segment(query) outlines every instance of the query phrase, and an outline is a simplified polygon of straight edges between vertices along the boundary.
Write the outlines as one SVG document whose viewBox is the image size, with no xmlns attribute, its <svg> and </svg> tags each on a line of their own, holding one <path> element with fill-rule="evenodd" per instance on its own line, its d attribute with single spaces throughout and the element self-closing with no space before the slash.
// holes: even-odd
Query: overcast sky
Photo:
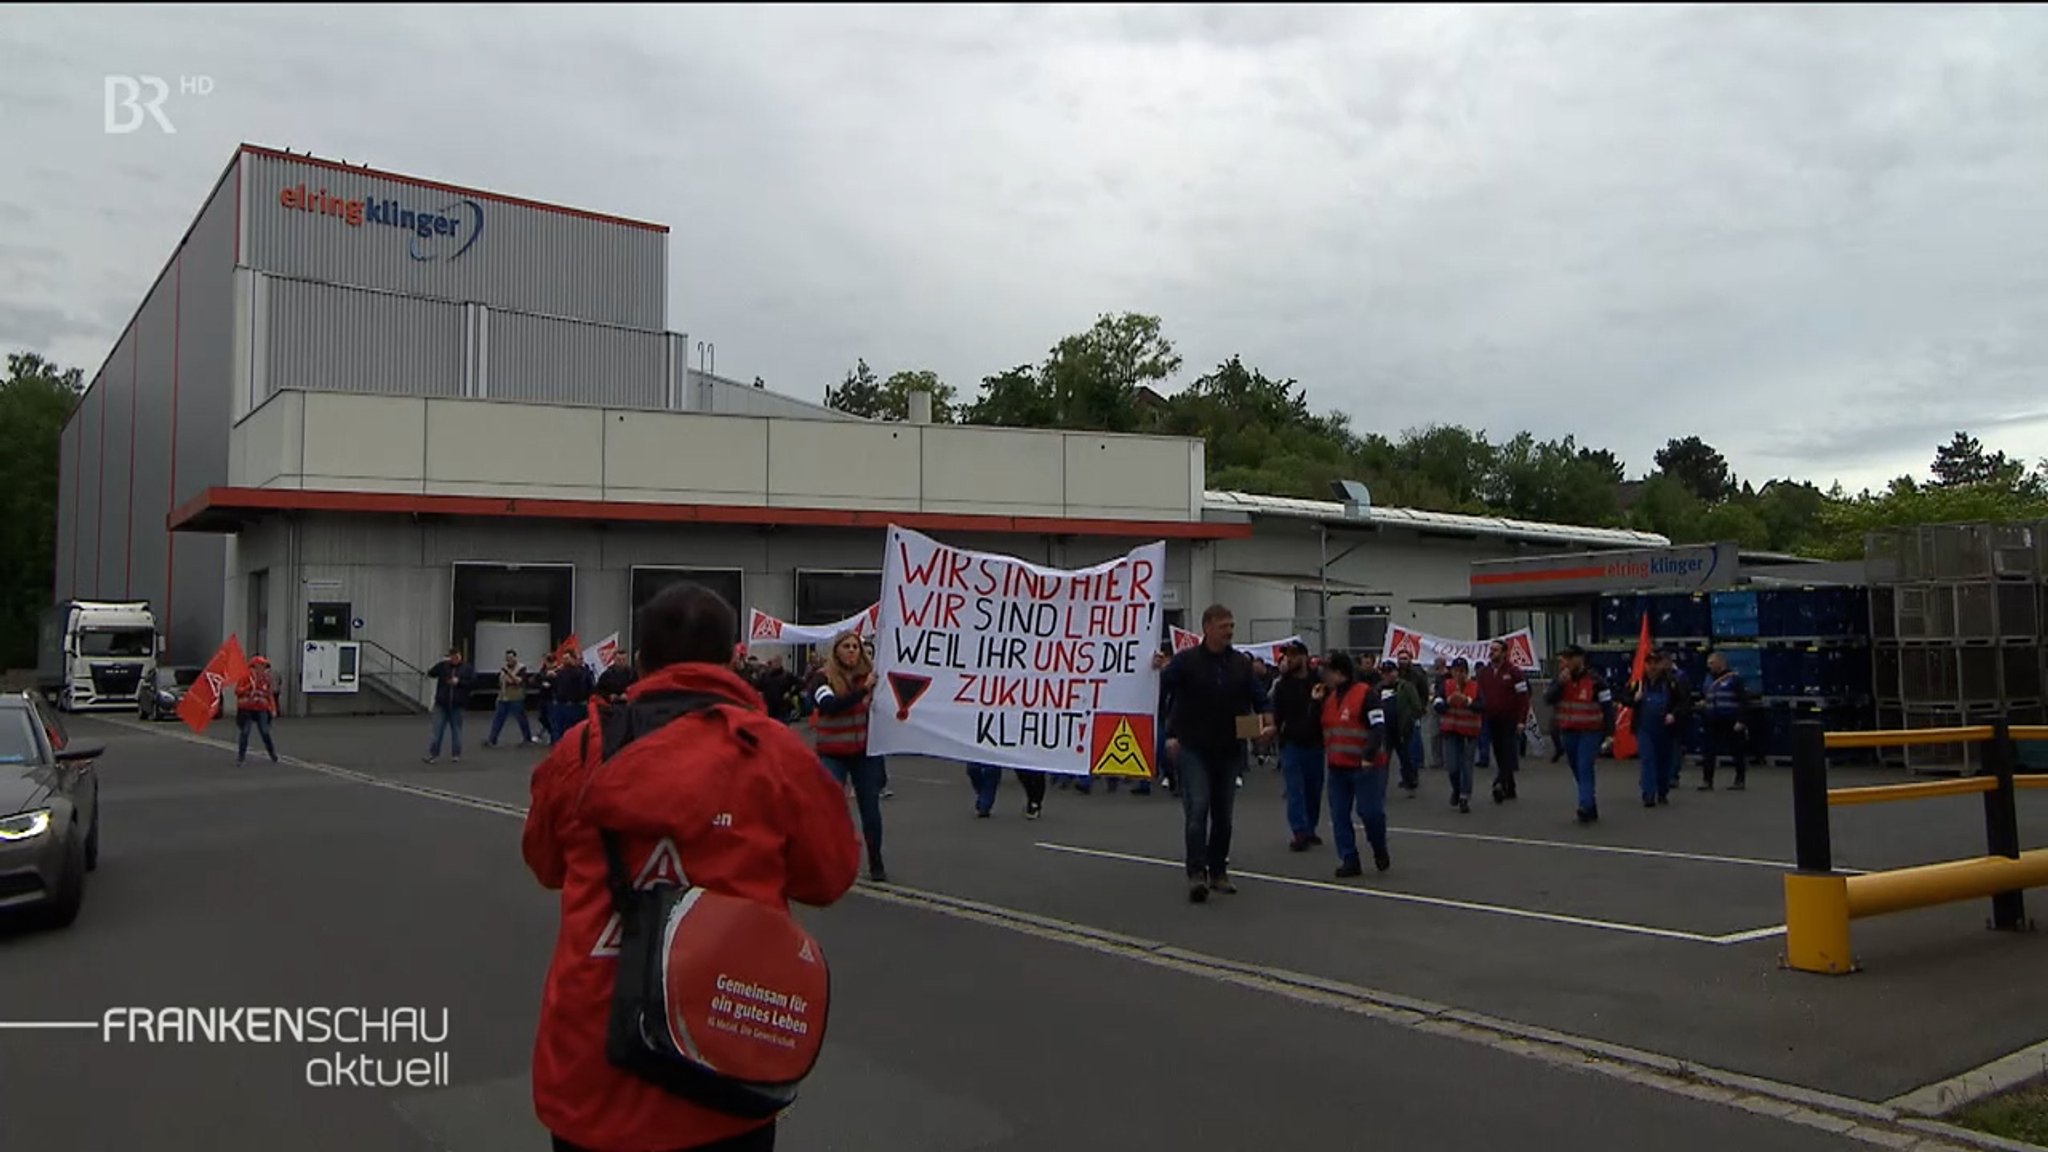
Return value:
<svg viewBox="0 0 2048 1152">
<path fill-rule="evenodd" d="M 1194 375 L 1234 353 L 1377 430 L 1451 421 L 1611 447 L 1640 472 L 1668 436 L 1701 434 L 1749 478 L 1792 475 L 1861 487 L 1925 465 L 1954 428 L 2030 460 L 2048 453 L 2048 10 L 2013 7 L 1651 8 L 992 7 L 519 9 L 256 6 L 225 9 L 10 8 L 0 22 L 0 349 L 28 348 L 95 372 L 238 142 L 265 144 L 672 225 L 670 328 L 716 342 L 718 372 L 815 399 L 860 356 L 881 372 L 928 366 L 971 396 L 980 377 L 1031 360 L 1105 310 L 1159 313 Z M 207 75 L 214 91 L 166 105 L 178 132 L 104 133 L 105 74 Z"/>
</svg>

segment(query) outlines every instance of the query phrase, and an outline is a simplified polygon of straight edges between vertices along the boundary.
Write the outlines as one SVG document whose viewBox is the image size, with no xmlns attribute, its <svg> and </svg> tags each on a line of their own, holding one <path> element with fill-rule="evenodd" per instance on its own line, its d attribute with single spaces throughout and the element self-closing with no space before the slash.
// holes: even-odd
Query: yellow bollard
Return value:
<svg viewBox="0 0 2048 1152">
<path fill-rule="evenodd" d="M 1787 873 L 1784 879 L 1786 915 L 1786 965 L 1798 971 L 1842 975 L 1855 970 L 1850 943 L 1850 915 L 1846 876 L 1828 873 Z"/>
</svg>

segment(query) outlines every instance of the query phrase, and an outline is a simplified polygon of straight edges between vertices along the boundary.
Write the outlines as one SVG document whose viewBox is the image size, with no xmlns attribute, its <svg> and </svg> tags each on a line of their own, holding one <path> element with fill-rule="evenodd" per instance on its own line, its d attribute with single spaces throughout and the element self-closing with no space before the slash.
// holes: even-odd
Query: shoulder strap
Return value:
<svg viewBox="0 0 2048 1152">
<path fill-rule="evenodd" d="M 602 709 L 599 713 L 602 722 L 599 764 L 611 760 L 628 744 L 689 715 L 722 705 L 740 706 L 737 701 L 711 693 L 695 692 L 647 693 L 635 701 Z M 606 856 L 607 881 L 615 911 L 625 914 L 631 901 L 632 881 L 625 864 L 618 834 L 610 829 L 599 829 Z M 586 727 L 586 750 L 590 733 Z"/>
</svg>

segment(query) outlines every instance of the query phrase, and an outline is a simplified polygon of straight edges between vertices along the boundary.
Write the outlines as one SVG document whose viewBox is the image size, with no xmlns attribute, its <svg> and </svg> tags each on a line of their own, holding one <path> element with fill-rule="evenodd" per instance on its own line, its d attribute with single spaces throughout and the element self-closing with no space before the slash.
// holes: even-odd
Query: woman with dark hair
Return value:
<svg viewBox="0 0 2048 1152">
<path fill-rule="evenodd" d="M 1340 878 L 1361 876 L 1362 870 L 1351 814 L 1355 809 L 1364 826 L 1378 871 L 1390 868 L 1386 815 L 1388 726 L 1385 702 L 1374 681 L 1375 673 L 1369 666 L 1360 680 L 1348 653 L 1333 650 L 1322 662 L 1322 681 L 1313 692 L 1321 703 L 1328 800 L 1333 836 L 1340 863 L 1335 875 Z"/>
</svg>

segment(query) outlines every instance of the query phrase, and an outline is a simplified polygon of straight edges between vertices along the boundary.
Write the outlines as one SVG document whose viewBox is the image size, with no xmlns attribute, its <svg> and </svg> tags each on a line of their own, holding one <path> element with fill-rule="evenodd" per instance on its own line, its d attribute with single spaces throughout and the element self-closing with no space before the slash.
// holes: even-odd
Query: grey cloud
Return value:
<svg viewBox="0 0 2048 1152">
<path fill-rule="evenodd" d="M 0 193 L 0 228 L 63 237 L 59 267 L 39 259 L 0 284 L 0 339 L 51 341 L 49 351 L 96 366 L 238 140 L 277 144 L 672 224 L 672 325 L 722 345 L 721 371 L 814 397 L 862 355 L 879 369 L 929 365 L 964 389 L 1113 309 L 1159 310 L 1193 374 L 1236 352 L 1376 429 L 1452 421 L 1610 446 L 1641 470 L 1666 437 L 1698 433 L 1746 472 L 1869 482 L 1924 463 L 1956 426 L 2023 457 L 2048 454 L 2037 370 L 2048 350 L 2048 11 L 2012 7 L 1005 6 L 386 9 L 343 23 L 297 9 L 25 10 L 9 23 L 11 73 L 0 77 L 0 113 L 29 168 Z M 102 136 L 97 76 L 141 65 L 214 75 L 217 94 L 182 110 L 177 138 Z"/>
</svg>

